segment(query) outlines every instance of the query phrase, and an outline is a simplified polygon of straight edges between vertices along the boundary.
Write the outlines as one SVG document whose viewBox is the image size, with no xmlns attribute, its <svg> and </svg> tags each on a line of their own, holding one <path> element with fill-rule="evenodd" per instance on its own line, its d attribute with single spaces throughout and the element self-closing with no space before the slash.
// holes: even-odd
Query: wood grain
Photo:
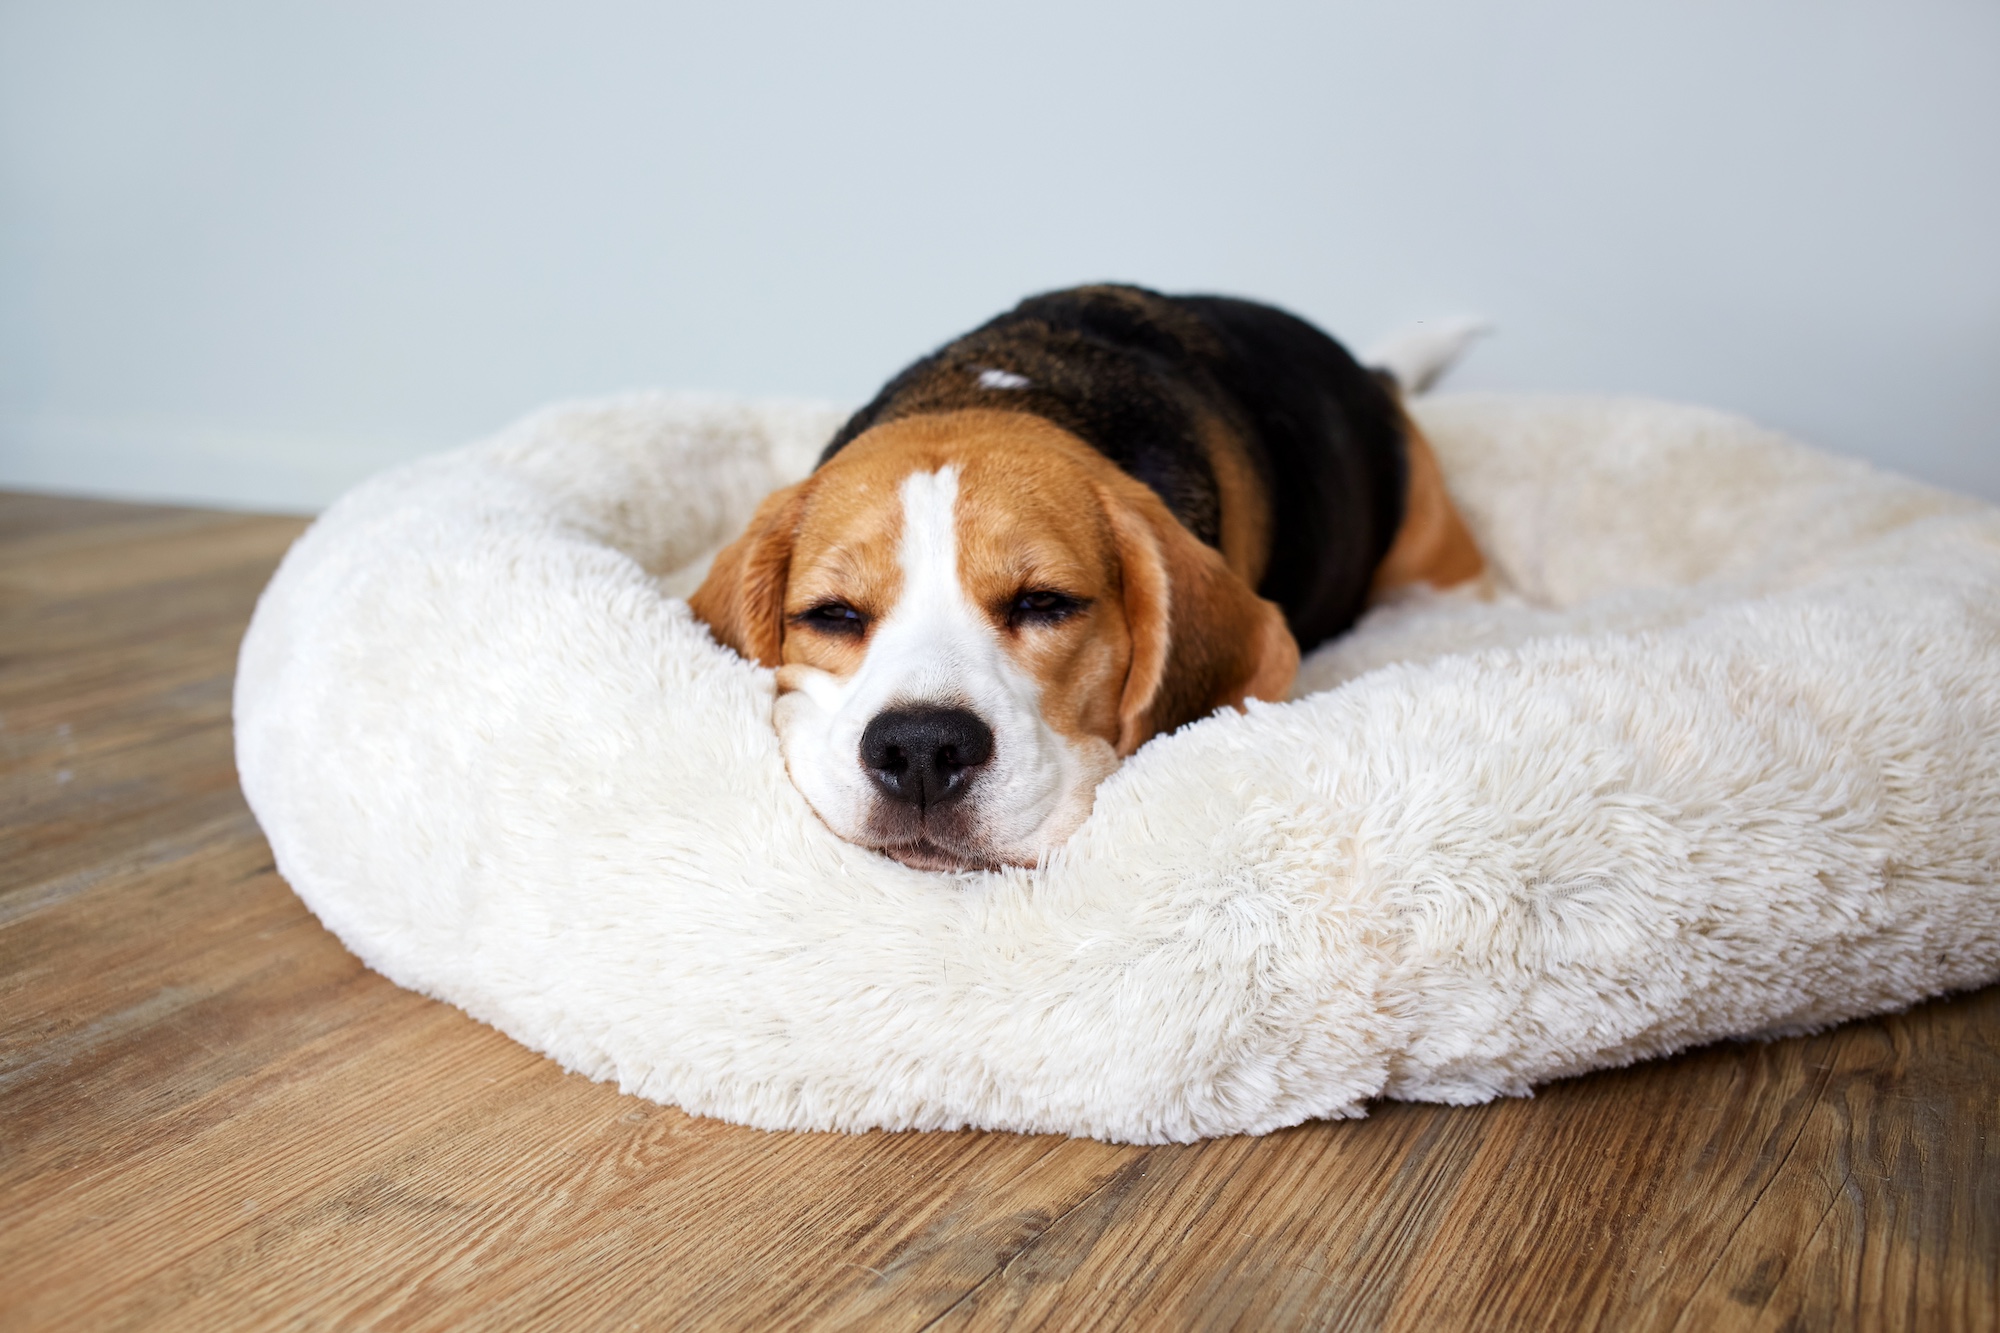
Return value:
<svg viewBox="0 0 2000 1333">
<path fill-rule="evenodd" d="M 1385 1103 L 1366 1121 L 1309 1125 L 1264 1137 L 1155 1149 L 1002 1134 L 773 1135 L 690 1117 L 567 1074 L 484 1026 L 368 973 L 314 922 L 283 884 L 235 786 L 227 709 L 235 649 L 257 594 L 300 521 L 0 494 L 0 1272 L 0 1325 L 7 1328 L 492 1327 L 1275 1328 L 2000 1329 L 2000 992 L 1994 989 L 1791 1042 L 1724 1045 L 1473 1109 Z"/>
</svg>

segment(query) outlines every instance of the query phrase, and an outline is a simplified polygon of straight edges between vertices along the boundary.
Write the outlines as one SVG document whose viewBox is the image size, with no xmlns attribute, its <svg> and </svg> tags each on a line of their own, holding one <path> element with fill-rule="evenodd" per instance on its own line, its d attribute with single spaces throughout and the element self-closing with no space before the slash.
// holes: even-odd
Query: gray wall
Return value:
<svg viewBox="0 0 2000 1333">
<path fill-rule="evenodd" d="M 303 4 L 39 0 L 0 11 L 0 484 L 309 508 L 383 463 L 482 434 L 545 400 L 647 385 L 858 400 L 903 361 L 1033 290 L 1102 277 L 1271 298 L 1359 344 L 1420 316 L 1476 310 L 1501 326 L 1454 381 L 1457 386 L 1645 392 L 1718 404 L 1924 477 L 2000 499 L 2000 7 L 1989 0 L 1479 3 L 1016 5 Z"/>
</svg>

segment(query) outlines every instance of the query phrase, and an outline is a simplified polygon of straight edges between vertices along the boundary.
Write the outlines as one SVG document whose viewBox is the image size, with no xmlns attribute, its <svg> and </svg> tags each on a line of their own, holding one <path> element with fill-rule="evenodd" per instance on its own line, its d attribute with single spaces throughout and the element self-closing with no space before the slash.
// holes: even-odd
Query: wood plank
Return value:
<svg viewBox="0 0 2000 1333">
<path fill-rule="evenodd" d="M 365 971 L 284 886 L 234 784 L 227 711 L 235 647 L 256 594 L 301 522 L 0 495 L 0 1268 L 0 1328 L 605 1326 L 984 1328 L 2000 1328 L 2000 988 L 1794 1041 L 1717 1046 L 1476 1108 L 1383 1104 L 1367 1119 L 1186 1146 L 1147 1148 L 1004 1134 L 769 1134 L 691 1117 L 571 1075 L 487 1027 Z"/>
</svg>

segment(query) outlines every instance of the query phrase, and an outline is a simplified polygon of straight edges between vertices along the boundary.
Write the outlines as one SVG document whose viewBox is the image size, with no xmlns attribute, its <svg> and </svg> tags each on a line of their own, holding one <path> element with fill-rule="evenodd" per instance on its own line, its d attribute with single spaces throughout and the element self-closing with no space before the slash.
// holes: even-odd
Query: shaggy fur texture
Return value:
<svg viewBox="0 0 2000 1333">
<path fill-rule="evenodd" d="M 242 651 L 235 706 L 242 782 L 285 875 L 320 918 L 369 964 L 400 983 L 448 1000 L 573 1068 L 689 1110 L 772 1128 L 981 1126 L 1156 1143 L 1360 1114 L 1374 1096 L 1470 1102 L 1725 1036 L 1805 1030 L 2000 977 L 2000 511 L 1815 452 L 1716 412 L 1638 402 L 1456 398 L 1416 406 L 1505 591 L 1497 602 L 1430 594 L 1381 609 L 1305 665 L 1297 701 L 1214 718 L 1149 743 L 1104 785 L 1081 833 L 1043 869 L 955 877 L 914 871 L 832 837 L 786 778 L 769 718 L 772 676 L 718 647 L 676 598 L 764 492 L 805 470 L 839 413 L 637 396 L 547 412 L 486 443 L 384 475 L 341 500 L 299 541 L 264 596 Z"/>
</svg>

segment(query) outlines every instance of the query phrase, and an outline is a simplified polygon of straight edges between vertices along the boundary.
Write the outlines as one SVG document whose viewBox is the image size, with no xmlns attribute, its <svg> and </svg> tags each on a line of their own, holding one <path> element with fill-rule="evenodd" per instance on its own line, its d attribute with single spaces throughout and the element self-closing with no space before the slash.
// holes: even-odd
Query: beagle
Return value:
<svg viewBox="0 0 2000 1333">
<path fill-rule="evenodd" d="M 720 552 L 690 605 L 721 642 L 776 671 L 775 722 L 790 777 L 833 832 L 922 869 L 1034 864 L 1087 817 L 1097 785 L 1148 738 L 1247 699 L 1284 700 L 1302 653 L 1350 627 L 1372 598 L 1421 581 L 1444 587 L 1480 576 L 1485 562 L 1450 500 L 1430 449 L 1403 411 L 1392 379 L 1366 369 L 1312 325 L 1272 307 L 1217 296 L 1169 297 L 1132 286 L 1089 286 L 1035 297 L 905 369 L 835 435 L 811 476 L 766 498 L 739 539 Z"/>
</svg>

